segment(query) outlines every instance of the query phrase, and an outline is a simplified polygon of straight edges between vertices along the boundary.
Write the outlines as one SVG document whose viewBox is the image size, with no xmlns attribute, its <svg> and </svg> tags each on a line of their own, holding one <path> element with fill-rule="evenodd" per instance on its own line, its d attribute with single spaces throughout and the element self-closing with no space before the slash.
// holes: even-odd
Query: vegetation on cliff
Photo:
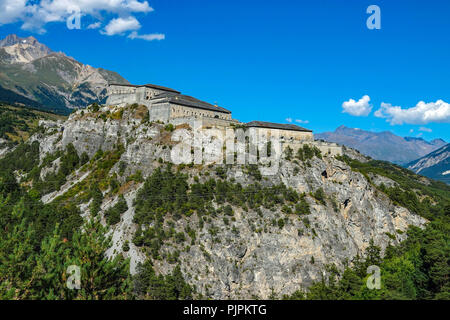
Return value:
<svg viewBox="0 0 450 320">
<path fill-rule="evenodd" d="M 224 243 L 218 225 L 227 230 L 233 238 L 241 232 L 235 225 L 237 214 L 251 214 L 258 220 L 267 212 L 277 212 L 261 224 L 249 222 L 248 229 L 256 235 L 270 233 L 275 239 L 292 224 L 289 220 L 302 221 L 298 233 L 299 239 L 307 233 L 314 240 L 321 226 L 311 218 L 320 206 L 330 209 L 330 214 L 338 214 L 339 209 L 325 184 L 315 186 L 303 194 L 281 183 L 268 183 L 255 165 L 243 166 L 242 171 L 248 184 L 243 185 L 229 175 L 231 168 L 224 166 L 204 166 L 197 168 L 193 165 L 172 166 L 156 160 L 151 173 L 144 176 L 140 170 L 129 171 L 122 155 L 127 151 L 119 141 L 108 151 L 99 150 L 90 158 L 84 153 L 79 154 L 73 144 L 69 143 L 59 150 L 40 157 L 39 142 L 20 143 L 0 160 L 0 299 L 188 299 L 202 297 L 190 280 L 183 265 L 182 250 L 188 251 L 191 246 L 198 246 L 205 256 L 209 255 L 202 245 L 206 235 L 215 244 Z M 299 290 L 291 295 L 279 296 L 275 293 L 270 298 L 311 299 L 449 299 L 449 235 L 450 189 L 447 185 L 420 177 L 405 169 L 385 162 L 371 161 L 365 163 L 343 156 L 338 159 L 363 175 L 379 195 L 424 217 L 430 221 L 424 229 L 411 226 L 407 231 L 408 238 L 396 247 L 389 245 L 384 252 L 372 242 L 365 254 L 346 262 L 344 271 L 331 264 L 326 267 L 324 277 L 305 290 Z M 130 276 L 130 262 L 120 254 L 108 258 L 105 253 L 111 246 L 111 230 L 123 221 L 124 213 L 133 208 L 137 232 L 123 244 L 123 253 L 136 247 L 146 254 L 148 259 L 138 266 L 134 276 Z M 317 149 L 306 146 L 295 153 L 288 150 L 284 158 L 293 163 L 294 176 L 305 168 L 312 169 L 323 156 Z M 381 290 L 369 290 L 366 285 L 368 268 L 372 264 L 381 268 Z M 81 290 L 70 290 L 65 283 L 71 275 L 67 268 L 72 265 L 81 265 Z M 131 209 L 125 188 L 142 183 L 142 187 L 137 192 Z M 50 202 L 44 203 L 40 198 L 52 192 L 56 193 Z M 163 275 L 158 271 L 162 262 L 170 266 Z M 382 176 L 393 183 L 379 183 L 374 176 Z M 308 261 L 317 268 L 319 259 L 308 256 Z M 403 231 L 388 235 L 394 242 Z M 186 222 L 181 229 L 175 227 L 179 221 Z M 113 200 L 109 206 L 105 200 Z"/>
<path fill-rule="evenodd" d="M 353 264 L 341 272 L 333 265 L 327 267 L 327 275 L 310 287 L 308 291 L 298 291 L 290 296 L 284 296 L 285 299 L 323 299 L 330 300 L 353 299 L 399 299 L 403 300 L 418 299 L 450 299 L 450 288 L 449 279 L 450 267 L 449 263 L 450 253 L 450 187 L 442 182 L 432 181 L 428 184 L 424 184 L 421 177 L 404 168 L 386 162 L 373 160 L 365 163 L 346 157 L 342 157 L 353 169 L 362 172 L 370 182 L 369 174 L 374 173 L 391 179 L 398 184 L 393 187 L 387 187 L 383 184 L 378 186 L 379 190 L 389 196 L 393 201 L 430 220 L 425 229 L 412 226 L 407 231 L 408 238 L 398 246 L 387 246 L 383 257 L 380 248 L 371 243 L 364 258 L 358 256 L 353 260 Z M 381 290 L 371 290 L 365 285 L 368 279 L 367 268 L 372 265 L 377 265 L 381 271 Z"/>
</svg>

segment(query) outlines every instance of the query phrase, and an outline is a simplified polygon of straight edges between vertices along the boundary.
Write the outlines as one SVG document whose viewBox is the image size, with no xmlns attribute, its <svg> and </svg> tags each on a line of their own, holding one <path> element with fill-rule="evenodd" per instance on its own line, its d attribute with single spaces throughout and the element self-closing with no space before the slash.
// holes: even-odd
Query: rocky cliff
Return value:
<svg viewBox="0 0 450 320">
<path fill-rule="evenodd" d="M 66 122 L 42 121 L 43 131 L 29 139 L 40 143 L 41 176 L 45 180 L 49 173 L 59 171 L 60 159 L 55 156 L 50 163 L 43 160 L 72 144 L 80 157 L 86 153 L 91 161 L 69 174 L 64 185 L 42 197 L 43 202 L 60 201 L 74 201 L 86 217 L 92 201 L 85 197 L 83 192 L 96 178 L 103 195 L 99 213 L 106 225 L 108 210 L 123 196 L 128 206 L 116 223 L 110 225 L 114 245 L 106 252 L 110 256 L 121 254 L 131 259 L 131 273 L 135 272 L 138 263 L 151 258 L 157 273 L 168 274 L 178 262 L 186 281 L 205 297 L 217 299 L 267 298 L 271 295 L 290 294 L 296 290 L 307 287 L 315 280 L 320 280 L 325 266 L 331 264 L 341 268 L 358 254 L 362 255 L 371 239 L 382 248 L 405 239 L 405 231 L 409 225 L 423 226 L 427 220 L 395 204 L 376 185 L 396 185 L 390 178 L 374 175 L 370 178 L 351 169 L 342 159 L 324 155 L 316 155 L 309 158 L 283 157 L 277 175 L 261 177 L 245 165 L 185 165 L 171 167 L 180 175 L 177 179 L 187 182 L 186 191 L 180 191 L 186 198 L 197 189 L 211 186 L 211 180 L 219 181 L 211 189 L 229 188 L 223 198 L 203 190 L 198 199 L 206 209 L 204 213 L 186 210 L 178 212 L 167 210 L 160 220 L 145 215 L 154 209 L 153 202 L 160 194 L 158 188 L 151 191 L 152 185 L 143 181 L 148 177 L 153 177 L 159 168 L 165 172 L 174 145 L 172 129 L 160 124 L 147 122 L 146 107 L 128 106 L 123 108 L 105 107 L 95 110 L 74 111 Z M 147 235 L 157 231 L 157 225 L 164 234 L 155 255 L 154 241 L 138 241 L 136 233 Z M 363 156 L 347 148 L 345 155 L 363 160 Z M 183 208 L 187 206 L 182 197 L 177 199 Z M 161 207 L 172 201 L 163 197 Z M 265 204 L 252 207 L 250 200 Z M 119 187 L 114 187 L 112 179 L 117 180 Z M 166 187 L 163 177 L 158 182 Z M 263 199 L 252 197 L 257 192 Z"/>
</svg>

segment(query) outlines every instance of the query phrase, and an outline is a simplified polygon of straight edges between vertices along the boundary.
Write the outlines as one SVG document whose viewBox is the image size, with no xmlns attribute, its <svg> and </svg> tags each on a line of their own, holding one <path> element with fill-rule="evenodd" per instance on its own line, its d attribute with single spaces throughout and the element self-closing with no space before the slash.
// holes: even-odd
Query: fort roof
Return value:
<svg viewBox="0 0 450 320">
<path fill-rule="evenodd" d="M 268 128 L 273 129 L 289 130 L 296 131 L 311 132 L 313 131 L 296 125 L 294 124 L 283 124 L 267 122 L 259 121 L 252 121 L 245 124 L 246 128 L 247 127 Z"/>
<path fill-rule="evenodd" d="M 146 87 L 160 90 L 170 92 L 177 93 L 179 94 L 180 92 L 170 88 L 162 86 L 152 84 L 136 85 L 130 84 L 126 84 L 112 83 L 108 85 L 112 85 L 118 86 L 135 87 L 135 88 L 142 87 Z"/>
<path fill-rule="evenodd" d="M 153 97 L 152 100 L 160 100 L 153 102 L 153 104 L 166 103 L 168 102 L 174 104 L 191 107 L 201 109 L 208 110 L 225 113 L 230 114 L 231 111 L 221 107 L 200 100 L 190 96 L 179 94 L 166 93 L 162 93 Z"/>
</svg>

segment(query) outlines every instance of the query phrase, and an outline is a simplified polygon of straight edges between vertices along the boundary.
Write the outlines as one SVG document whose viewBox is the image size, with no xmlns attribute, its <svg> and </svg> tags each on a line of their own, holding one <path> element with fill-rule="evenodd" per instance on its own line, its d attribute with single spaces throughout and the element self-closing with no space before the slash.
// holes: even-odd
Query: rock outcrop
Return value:
<svg viewBox="0 0 450 320">
<path fill-rule="evenodd" d="M 260 183 L 268 186 L 282 183 L 300 193 L 304 193 L 306 202 L 310 205 L 310 214 L 301 216 L 263 208 L 259 212 L 233 206 L 234 219 L 228 222 L 220 216 L 210 217 L 200 229 L 197 215 L 182 217 L 172 222 L 176 232 L 183 232 L 187 226 L 196 230 L 197 238 L 189 245 L 170 242 L 164 244 L 160 251 L 169 253 L 179 250 L 179 261 L 185 279 L 206 297 L 217 299 L 234 299 L 267 298 L 273 293 L 277 295 L 289 294 L 301 288 L 307 288 L 314 280 L 321 280 L 325 265 L 334 264 L 340 269 L 357 254 L 362 255 L 371 240 L 383 249 L 390 243 L 397 244 L 406 238 L 405 231 L 409 225 L 423 226 L 426 220 L 393 203 L 359 172 L 352 171 L 347 164 L 330 155 L 323 155 L 322 159 L 315 157 L 306 162 L 282 159 L 276 175 L 263 177 Z M 144 178 L 170 159 L 171 148 L 176 142 L 171 141 L 172 132 L 165 130 L 162 124 L 145 122 L 131 107 L 126 107 L 121 111 L 117 108 L 105 107 L 96 112 L 80 111 L 74 112 L 65 123 L 41 123 L 47 128 L 44 133 L 37 134 L 31 139 L 40 141 L 41 158 L 72 143 L 80 156 L 84 151 L 91 157 L 99 150 L 112 150 L 119 142 L 125 149 L 119 161 L 126 164 L 126 170 L 119 176 L 119 163 L 114 165 L 109 174 L 118 174 L 120 183 L 125 186 L 127 176 L 140 170 Z M 131 258 L 131 272 L 136 272 L 136 264 L 146 259 L 146 252 L 133 244 L 132 239 L 137 226 L 133 221 L 135 196 L 143 183 L 135 183 L 121 189 L 129 209 L 122 214 L 120 222 L 110 228 L 114 246 L 106 253 L 110 256 L 120 254 Z M 239 164 L 226 167 L 226 177 L 245 186 L 255 182 Z M 196 165 L 185 169 L 189 176 L 189 183 L 196 176 L 201 182 L 215 176 L 213 166 Z M 166 275 L 175 266 L 164 259 L 153 261 L 155 270 Z M 117 201 L 118 195 L 103 200 L 102 213 Z M 313 195 L 321 187 L 325 196 L 322 202 L 315 199 Z M 74 184 L 82 175 L 74 173 L 67 182 Z M 350 149 L 346 149 L 346 156 L 363 157 Z M 64 190 L 42 200 L 50 201 L 68 189 Z M 88 209 L 88 203 L 82 203 L 79 208 L 86 214 Z M 387 183 L 386 179 L 371 177 L 375 181 Z M 129 251 L 122 250 L 126 241 L 129 245 Z M 282 227 L 273 221 L 284 220 Z M 120 117 L 112 116 L 120 113 Z"/>
</svg>

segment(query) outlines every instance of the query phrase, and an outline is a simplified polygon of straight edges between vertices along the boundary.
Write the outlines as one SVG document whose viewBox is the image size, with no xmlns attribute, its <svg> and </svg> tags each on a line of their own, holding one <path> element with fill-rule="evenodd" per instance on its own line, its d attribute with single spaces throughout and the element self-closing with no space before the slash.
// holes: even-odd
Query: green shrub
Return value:
<svg viewBox="0 0 450 320">
<path fill-rule="evenodd" d="M 128 210 L 128 206 L 125 199 L 124 199 L 123 195 L 120 195 L 117 203 L 113 206 L 106 210 L 104 214 L 106 221 L 109 225 L 114 225 L 120 222 L 120 218 L 123 213 Z"/>
<path fill-rule="evenodd" d="M 91 112 L 95 112 L 94 113 L 99 111 L 100 105 L 99 107 L 98 103 L 94 103 L 90 105 L 89 109 Z"/>
<path fill-rule="evenodd" d="M 170 123 L 166 125 L 165 124 L 164 130 L 166 131 L 173 132 L 175 129 L 174 125 Z"/>
<path fill-rule="evenodd" d="M 300 196 L 300 200 L 295 206 L 295 213 L 299 215 L 307 215 L 311 213 L 309 204 L 307 203 L 305 194 L 302 194 L 301 198 Z"/>
<path fill-rule="evenodd" d="M 293 153 L 293 149 L 288 146 L 287 146 L 285 150 L 284 151 L 285 155 L 285 159 L 289 161 L 292 159 Z"/>
<path fill-rule="evenodd" d="M 320 186 L 312 195 L 313 197 L 323 205 L 325 205 L 325 199 L 326 197 L 324 192 L 322 188 Z"/>
</svg>

